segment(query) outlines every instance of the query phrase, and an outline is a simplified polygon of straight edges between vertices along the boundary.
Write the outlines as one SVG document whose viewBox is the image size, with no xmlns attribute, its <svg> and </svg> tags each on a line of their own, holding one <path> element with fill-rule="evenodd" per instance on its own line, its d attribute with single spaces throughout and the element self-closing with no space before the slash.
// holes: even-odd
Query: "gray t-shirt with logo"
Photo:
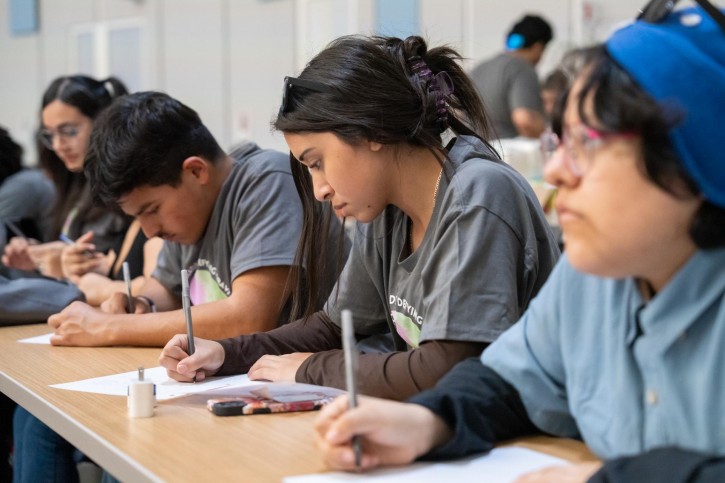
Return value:
<svg viewBox="0 0 725 483">
<path fill-rule="evenodd" d="M 543 106 L 540 93 L 540 85 L 536 71 L 532 65 L 524 60 L 513 56 L 507 53 L 502 53 L 480 64 L 471 72 L 471 76 L 483 100 L 488 115 L 499 138 L 511 138 L 519 136 L 511 117 L 512 111 L 517 108 L 525 108 L 543 114 Z"/>
<path fill-rule="evenodd" d="M 173 293 L 181 295 L 180 269 L 186 268 L 191 270 L 190 291 L 191 300 L 194 305 L 216 301 L 231 296 L 232 281 L 247 270 L 267 266 L 292 265 L 302 225 L 302 208 L 290 170 L 288 155 L 275 151 L 262 149 L 252 143 L 239 147 L 229 155 L 234 159 L 233 166 L 221 190 L 202 239 L 196 245 L 183 245 L 165 242 L 152 276 Z"/>
<path fill-rule="evenodd" d="M 332 321 L 340 325 L 342 308 L 353 310 L 356 333 L 371 335 L 391 332 L 395 350 L 406 350 L 428 340 L 491 342 L 518 320 L 551 271 L 559 255 L 557 243 L 549 228 L 536 196 L 524 178 L 508 165 L 496 160 L 484 143 L 474 137 L 460 136 L 449 151 L 450 162 L 441 181 L 432 217 L 421 244 L 412 255 L 407 256 L 409 218 L 393 205 L 370 224 L 358 225 L 348 261 L 326 305 L 326 310 Z"/>
</svg>

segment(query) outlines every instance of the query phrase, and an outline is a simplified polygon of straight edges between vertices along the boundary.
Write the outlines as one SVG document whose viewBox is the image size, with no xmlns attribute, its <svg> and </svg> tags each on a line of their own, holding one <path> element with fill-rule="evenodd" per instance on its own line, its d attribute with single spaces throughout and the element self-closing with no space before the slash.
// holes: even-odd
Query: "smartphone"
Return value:
<svg viewBox="0 0 725 483">
<path fill-rule="evenodd" d="M 217 416 L 228 416 L 262 414 L 307 411 L 317 410 L 334 399 L 331 397 L 325 397 L 316 399 L 289 401 L 284 402 L 266 398 L 258 397 L 241 397 L 210 399 L 207 402 L 207 409 Z"/>
</svg>

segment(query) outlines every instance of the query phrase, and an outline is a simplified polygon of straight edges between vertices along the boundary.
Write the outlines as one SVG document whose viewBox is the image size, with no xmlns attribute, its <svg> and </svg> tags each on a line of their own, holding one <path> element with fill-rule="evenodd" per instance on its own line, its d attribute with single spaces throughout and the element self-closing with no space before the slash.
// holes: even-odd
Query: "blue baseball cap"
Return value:
<svg viewBox="0 0 725 483">
<path fill-rule="evenodd" d="M 640 87 L 658 102 L 668 112 L 676 112 L 682 119 L 671 129 L 669 134 L 680 160 L 707 200 L 720 207 L 725 207 L 725 119 L 725 33 L 709 14 L 699 7 L 672 11 L 657 23 L 639 20 L 615 32 L 606 43 L 607 50 L 619 65 L 630 74 Z"/>
</svg>

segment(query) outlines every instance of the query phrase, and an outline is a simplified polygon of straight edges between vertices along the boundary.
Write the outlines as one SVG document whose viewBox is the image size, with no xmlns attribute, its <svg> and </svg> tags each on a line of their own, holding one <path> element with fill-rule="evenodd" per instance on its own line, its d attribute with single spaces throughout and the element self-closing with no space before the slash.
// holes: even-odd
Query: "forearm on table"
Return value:
<svg viewBox="0 0 725 483">
<path fill-rule="evenodd" d="M 182 309 L 171 310 L 171 311 L 134 315 L 125 315 L 115 316 L 111 325 L 116 328 L 112 330 L 116 345 L 123 345 L 164 346 L 174 335 L 187 332 L 185 315 Z M 243 310 L 238 307 L 229 299 L 222 300 L 191 307 L 191 315 L 195 337 L 214 340 L 235 336 L 245 332 L 250 333 L 260 330 L 259 324 L 253 312 Z"/>
<path fill-rule="evenodd" d="M 258 333 L 220 341 L 225 351 L 225 360 L 218 372 L 219 375 L 230 374 L 242 374 L 248 372 L 249 368 L 262 356 L 267 354 L 278 355 L 297 352 L 316 352 L 341 347 L 341 341 L 340 328 L 331 321 L 324 312 L 320 311 L 312 315 L 307 319 L 300 319 L 268 332 Z"/>
<path fill-rule="evenodd" d="M 358 361 L 358 390 L 361 394 L 397 400 L 402 400 L 431 387 L 456 364 L 466 358 L 479 355 L 487 344 L 474 342 L 444 341 L 429 341 L 422 344 L 418 349 L 402 352 L 375 354 L 360 354 Z M 296 381 L 345 389 L 344 353 L 340 350 L 327 350 L 313 355 L 304 362 L 297 372 Z"/>
</svg>

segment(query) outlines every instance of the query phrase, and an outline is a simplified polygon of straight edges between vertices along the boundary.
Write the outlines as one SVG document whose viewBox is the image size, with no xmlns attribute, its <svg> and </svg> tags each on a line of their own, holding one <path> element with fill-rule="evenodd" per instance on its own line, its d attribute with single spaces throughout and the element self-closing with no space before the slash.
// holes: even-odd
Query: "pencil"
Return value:
<svg viewBox="0 0 725 483">
<path fill-rule="evenodd" d="M 349 409 L 353 409 L 357 407 L 357 386 L 356 382 L 357 360 L 357 355 L 352 313 L 350 310 L 342 310 L 341 314 L 342 320 L 342 337 L 345 365 L 346 383 L 348 394 L 348 405 Z M 352 439 L 352 444 L 355 457 L 355 465 L 359 472 L 361 468 L 362 449 L 359 436 L 355 435 Z"/>
<path fill-rule="evenodd" d="M 128 313 L 133 314 L 134 312 L 134 304 L 132 294 L 132 290 L 130 272 L 128 262 L 124 261 L 122 267 L 123 275 L 127 293 L 128 301 Z"/>
<path fill-rule="evenodd" d="M 188 354 L 189 356 L 193 355 L 195 351 L 193 329 L 190 305 L 190 295 L 188 275 L 188 270 L 182 268 L 181 272 L 182 282 L 182 301 L 186 324 L 188 343 Z M 193 377 L 193 382 L 196 382 L 196 376 Z"/>
<path fill-rule="evenodd" d="M 9 221 L 5 221 L 6 226 L 15 234 L 15 236 L 22 238 L 26 238 L 25 234 L 23 233 L 15 223 Z"/>
</svg>

